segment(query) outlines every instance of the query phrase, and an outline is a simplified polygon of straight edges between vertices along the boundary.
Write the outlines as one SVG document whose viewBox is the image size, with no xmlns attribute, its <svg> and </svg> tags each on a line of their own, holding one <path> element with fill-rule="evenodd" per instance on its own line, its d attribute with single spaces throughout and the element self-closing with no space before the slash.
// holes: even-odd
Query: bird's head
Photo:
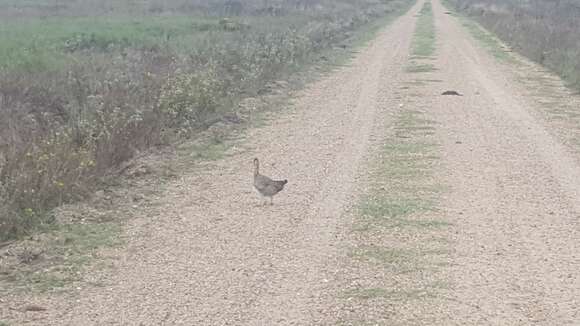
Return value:
<svg viewBox="0 0 580 326">
<path fill-rule="evenodd" d="M 259 172 L 259 162 L 258 158 L 254 158 L 253 161 L 254 170 L 254 174 L 258 174 Z"/>
</svg>

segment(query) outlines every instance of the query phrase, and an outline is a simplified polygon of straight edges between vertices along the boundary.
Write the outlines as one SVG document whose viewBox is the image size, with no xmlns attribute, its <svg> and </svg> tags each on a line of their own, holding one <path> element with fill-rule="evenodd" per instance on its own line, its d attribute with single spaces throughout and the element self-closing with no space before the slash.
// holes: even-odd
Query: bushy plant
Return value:
<svg viewBox="0 0 580 326">
<path fill-rule="evenodd" d="M 167 116 L 167 127 L 176 128 L 179 133 L 185 134 L 197 127 L 202 127 L 207 117 L 215 115 L 221 103 L 225 91 L 223 78 L 218 78 L 215 67 L 207 67 L 197 72 L 188 73 L 177 71 L 175 75 L 168 78 L 165 84 L 162 88 L 159 100 L 159 109 Z"/>
</svg>

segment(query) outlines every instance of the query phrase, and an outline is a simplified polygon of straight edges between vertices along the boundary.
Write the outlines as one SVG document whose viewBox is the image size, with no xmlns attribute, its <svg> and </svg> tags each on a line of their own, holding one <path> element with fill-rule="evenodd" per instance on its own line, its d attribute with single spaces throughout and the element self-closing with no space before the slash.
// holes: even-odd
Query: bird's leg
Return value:
<svg viewBox="0 0 580 326">
<path fill-rule="evenodd" d="M 273 196 L 271 196 L 270 199 L 270 204 L 272 207 L 273 203 Z"/>
</svg>

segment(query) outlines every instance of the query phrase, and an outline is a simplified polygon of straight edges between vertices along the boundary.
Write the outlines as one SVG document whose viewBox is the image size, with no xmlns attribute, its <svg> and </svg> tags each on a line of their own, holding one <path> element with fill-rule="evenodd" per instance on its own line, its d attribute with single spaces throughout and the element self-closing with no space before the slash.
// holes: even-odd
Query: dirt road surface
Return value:
<svg viewBox="0 0 580 326">
<path fill-rule="evenodd" d="M 169 186 L 148 218 L 132 220 L 126 227 L 127 244 L 102 286 L 88 287 L 73 294 L 16 298 L 0 310 L 0 319 L 18 325 L 461 325 L 580 325 L 580 156 L 563 142 L 560 134 L 515 79 L 513 72 L 486 51 L 464 30 L 458 18 L 447 13 L 438 0 L 432 0 L 437 42 L 434 64 L 436 70 L 426 74 L 433 81 L 401 95 L 400 90 L 418 77 L 404 70 L 409 61 L 411 42 L 422 1 L 380 33 L 345 66 L 339 68 L 297 93 L 292 106 L 269 120 L 266 126 L 248 131 L 242 146 L 221 160 L 204 164 L 196 173 L 185 174 Z M 345 212 L 356 203 L 358 196 L 366 191 L 365 181 L 375 150 L 385 138 L 396 111 L 411 109 L 406 99 L 411 93 L 435 122 L 434 136 L 439 144 L 437 179 L 446 187 L 433 214 L 450 223 L 445 232 L 449 248 L 439 273 L 447 285 L 427 301 L 410 299 L 384 309 L 371 302 L 359 302 L 355 318 L 345 313 L 345 287 L 359 276 L 351 252 L 357 240 L 352 234 L 353 218 Z M 289 180 L 287 187 L 275 200 L 275 206 L 261 207 L 251 185 L 251 158 L 260 157 L 264 174 Z M 23 313 L 12 308 L 26 299 L 47 307 L 47 311 Z M 366 270 L 366 274 L 396 279 L 389 270 Z M 440 96 L 444 90 L 458 90 L 463 96 Z"/>
</svg>

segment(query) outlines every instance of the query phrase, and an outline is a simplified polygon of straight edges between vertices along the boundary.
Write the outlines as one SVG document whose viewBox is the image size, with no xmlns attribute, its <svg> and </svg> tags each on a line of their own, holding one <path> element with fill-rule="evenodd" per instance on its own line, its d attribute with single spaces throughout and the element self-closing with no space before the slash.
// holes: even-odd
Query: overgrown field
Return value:
<svg viewBox="0 0 580 326">
<path fill-rule="evenodd" d="M 522 1 L 508 0 L 448 0 L 460 11 L 474 18 L 485 27 L 499 36 L 503 41 L 512 46 L 515 50 L 533 60 L 549 68 L 564 78 L 573 88 L 580 89 L 580 2 L 573 0 L 559 0 L 555 1 L 537 0 Z"/>
<path fill-rule="evenodd" d="M 50 209 L 60 204 L 80 199 L 91 192 L 98 180 L 137 153 L 153 146 L 169 144 L 182 137 L 195 137 L 197 132 L 218 121 L 237 122 L 235 109 L 242 98 L 254 96 L 272 82 L 316 60 L 322 51 L 338 46 L 358 28 L 409 7 L 410 0 L 210 0 L 135 1 L 91 0 L 0 0 L 0 240 L 24 234 L 37 225 L 51 222 Z"/>
</svg>

